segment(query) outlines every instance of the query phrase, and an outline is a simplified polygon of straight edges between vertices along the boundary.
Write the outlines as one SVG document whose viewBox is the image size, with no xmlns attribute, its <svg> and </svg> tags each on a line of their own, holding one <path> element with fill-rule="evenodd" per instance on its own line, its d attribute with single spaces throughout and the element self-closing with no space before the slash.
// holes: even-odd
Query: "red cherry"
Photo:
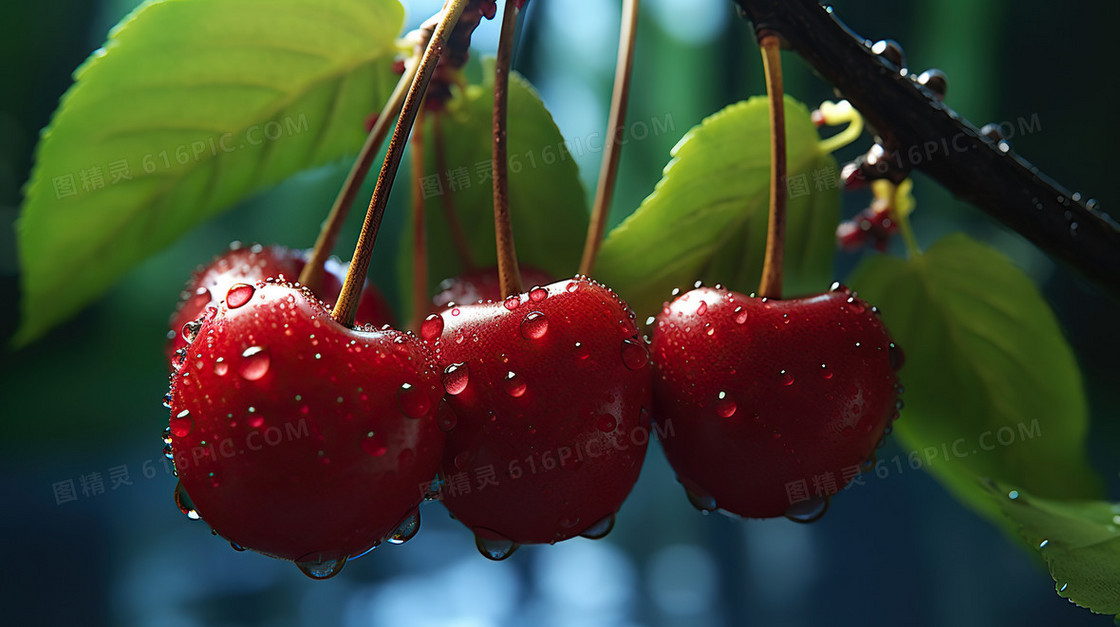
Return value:
<svg viewBox="0 0 1120 627">
<path fill-rule="evenodd" d="M 583 276 L 532 289 L 502 302 L 459 306 L 430 317 L 421 335 L 437 348 L 437 362 L 444 370 L 447 408 L 456 425 L 449 435 L 441 466 L 442 498 L 452 515 L 472 530 L 484 555 L 496 560 L 508 556 L 518 544 L 554 542 L 580 535 L 599 537 L 608 532 L 614 516 L 637 479 L 648 443 L 650 378 L 648 351 L 628 306 L 609 289 Z"/>
<path fill-rule="evenodd" d="M 873 308 L 838 284 L 832 292 L 806 298 L 779 300 L 752 298 L 726 289 L 698 288 L 678 297 L 657 316 L 652 340 L 655 420 L 663 424 L 665 453 L 694 504 L 703 509 L 721 508 L 744 517 L 763 518 L 807 513 L 822 506 L 861 469 L 897 413 L 899 387 L 894 365 L 901 368 L 901 354 Z"/>
<path fill-rule="evenodd" d="M 496 267 L 472 270 L 459 276 L 442 281 L 439 287 L 440 291 L 432 298 L 437 311 L 452 303 L 461 305 L 481 302 L 502 300 L 503 295 L 501 291 L 498 274 Z M 545 272 L 526 266 L 521 266 L 520 273 L 523 285 L 535 286 L 551 284 L 555 280 Z"/>
<path fill-rule="evenodd" d="M 176 310 L 171 319 L 167 351 L 169 360 L 174 361 L 175 352 L 187 345 L 184 328 L 186 324 L 194 321 L 210 306 L 216 307 L 234 284 L 250 284 L 268 278 L 281 278 L 295 282 L 307 261 L 308 252 L 279 246 L 262 246 L 258 244 L 247 247 L 235 243 L 230 250 L 195 271 L 183 292 Z M 392 310 L 372 284 L 367 282 L 362 294 L 357 315 L 357 321 L 378 326 L 393 323 Z M 347 267 L 332 258 L 326 262 L 321 298 L 331 307 L 341 290 Z"/>
<path fill-rule="evenodd" d="M 308 292 L 286 284 L 259 282 L 231 287 L 218 308 L 209 308 L 192 334 L 187 357 L 172 379 L 168 441 L 180 482 L 176 497 L 184 511 L 193 511 L 234 545 L 295 562 L 306 573 L 317 578 L 333 575 L 351 557 L 357 556 L 396 534 L 405 539 L 414 533 L 416 509 L 424 494 L 418 486 L 435 478 L 445 439 L 436 422 L 436 407 L 444 392 L 429 347 L 412 335 L 387 328 L 376 330 L 347 329 L 331 319 L 329 311 Z"/>
</svg>

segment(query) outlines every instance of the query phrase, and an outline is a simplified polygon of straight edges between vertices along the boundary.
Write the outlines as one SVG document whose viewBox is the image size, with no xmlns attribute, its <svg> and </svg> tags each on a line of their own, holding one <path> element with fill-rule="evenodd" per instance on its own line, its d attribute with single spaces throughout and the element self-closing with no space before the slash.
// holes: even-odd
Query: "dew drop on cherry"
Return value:
<svg viewBox="0 0 1120 627">
<path fill-rule="evenodd" d="M 888 355 L 891 368 L 896 372 L 902 369 L 905 362 L 905 354 L 902 348 L 897 345 L 892 341 L 889 345 Z"/>
<path fill-rule="evenodd" d="M 228 373 L 229 366 L 228 362 L 226 362 L 224 358 L 220 357 L 215 360 L 213 369 L 215 374 L 219 376 L 223 376 Z"/>
<path fill-rule="evenodd" d="M 189 410 L 184 410 L 170 419 L 169 426 L 172 435 L 176 437 L 184 437 L 188 435 L 192 429 L 193 423 Z"/>
<path fill-rule="evenodd" d="M 401 410 L 407 416 L 411 418 L 418 419 L 428 413 L 431 403 L 424 391 L 408 383 L 403 383 L 398 392 L 398 399 Z"/>
<path fill-rule="evenodd" d="M 854 313 L 859 314 L 863 313 L 866 309 L 864 302 L 854 297 L 850 297 L 847 299 L 848 311 Z"/>
<path fill-rule="evenodd" d="M 548 292 L 545 288 L 538 286 L 534 286 L 529 292 L 530 299 L 534 302 L 539 302 L 544 300 L 548 296 Z"/>
<path fill-rule="evenodd" d="M 519 374 L 509 370 L 503 383 L 504 389 L 509 396 L 516 398 L 523 396 L 528 386 Z"/>
<path fill-rule="evenodd" d="M 505 539 L 493 539 L 483 538 L 476 535 L 476 546 L 480 553 L 488 559 L 495 561 L 500 561 L 509 557 L 515 552 L 519 545 L 511 540 Z"/>
<path fill-rule="evenodd" d="M 706 301 L 701 301 L 696 311 L 697 315 L 704 315 L 708 310 L 708 306 Z"/>
<path fill-rule="evenodd" d="M 431 341 L 440 336 L 444 327 L 444 322 L 442 316 L 438 314 L 431 314 L 424 319 L 420 326 L 420 334 L 422 339 L 426 341 Z"/>
<path fill-rule="evenodd" d="M 586 343 L 580 342 L 575 342 L 573 353 L 576 358 L 582 361 L 588 359 L 590 355 L 590 350 Z"/>
<path fill-rule="evenodd" d="M 615 515 L 613 513 L 594 523 L 579 534 L 583 537 L 590 539 L 601 539 L 610 533 L 615 523 Z"/>
<path fill-rule="evenodd" d="M 779 374 L 779 380 L 783 386 L 792 386 L 795 380 L 792 374 L 791 374 L 786 370 L 781 370 Z"/>
<path fill-rule="evenodd" d="M 241 356 L 242 361 L 239 367 L 239 373 L 241 377 L 249 381 L 253 381 L 261 379 L 268 371 L 270 366 L 270 357 L 267 349 L 259 346 L 253 346 L 244 350 Z"/>
<path fill-rule="evenodd" d="M 421 522 L 419 511 L 414 511 L 396 528 L 387 540 L 388 544 L 399 545 L 403 544 L 417 535 L 420 528 Z"/>
<path fill-rule="evenodd" d="M 526 315 L 522 322 L 520 327 L 522 336 L 526 339 L 540 339 L 547 333 L 549 324 L 547 317 L 542 313 L 538 311 L 533 311 Z"/>
<path fill-rule="evenodd" d="M 520 305 L 520 297 L 516 295 L 512 295 L 505 299 L 504 306 L 507 310 L 512 311 L 516 310 Z"/>
<path fill-rule="evenodd" d="M 469 382 L 469 371 L 467 363 L 453 363 L 446 367 L 442 376 L 443 385 L 447 394 L 454 396 L 463 392 L 466 388 Z"/>
<path fill-rule="evenodd" d="M 245 305 L 252 297 L 255 291 L 254 286 L 243 283 L 239 283 L 232 286 L 228 291 L 226 297 L 227 306 L 231 309 L 235 309 Z"/>
<path fill-rule="evenodd" d="M 259 428 L 263 426 L 264 422 L 264 417 L 259 415 L 253 414 L 247 421 L 248 425 L 253 428 Z M 250 408 L 250 411 L 253 411 L 253 408 Z"/>
<path fill-rule="evenodd" d="M 370 430 L 362 440 L 361 445 L 362 449 L 368 454 L 374 457 L 383 457 L 387 451 L 387 447 L 383 437 Z"/>
<path fill-rule="evenodd" d="M 644 344 L 630 338 L 623 340 L 621 347 L 621 354 L 624 365 L 631 370 L 638 370 L 646 366 L 649 361 L 649 354 Z"/>
<path fill-rule="evenodd" d="M 687 498 L 690 504 L 696 509 L 705 514 L 715 511 L 718 507 L 714 497 L 700 492 L 685 488 Z"/>
<path fill-rule="evenodd" d="M 802 523 L 810 523 L 821 519 L 827 511 L 830 503 L 830 498 L 826 496 L 824 497 L 815 497 L 792 505 L 785 513 L 785 517 L 792 521 Z"/>
<path fill-rule="evenodd" d="M 446 399 L 442 399 L 437 407 L 437 425 L 440 430 L 444 432 L 449 432 L 457 425 L 457 416 Z"/>
<path fill-rule="evenodd" d="M 182 337 L 188 344 L 193 343 L 197 337 L 202 324 L 196 320 L 191 320 L 184 324 L 181 333 Z"/>
<path fill-rule="evenodd" d="M 734 312 L 735 316 L 734 319 L 736 323 L 741 325 L 746 323 L 748 317 L 748 313 L 741 307 L 737 307 Z"/>
<path fill-rule="evenodd" d="M 731 399 L 726 397 L 726 392 L 721 391 L 715 405 L 715 410 L 718 415 L 723 418 L 730 418 L 735 415 L 738 408 L 736 403 Z"/>
<path fill-rule="evenodd" d="M 331 578 L 341 572 L 346 562 L 346 556 L 342 556 L 331 553 L 317 552 L 301 557 L 295 562 L 300 571 L 310 578 L 320 580 Z"/>
<path fill-rule="evenodd" d="M 197 318 L 202 312 L 205 307 L 211 303 L 212 296 L 209 290 L 205 287 L 198 287 L 183 306 L 183 317 L 191 319 Z"/>
<path fill-rule="evenodd" d="M 820 373 L 822 378 L 828 380 L 833 377 L 833 372 L 829 369 L 825 363 L 822 363 Z"/>
<path fill-rule="evenodd" d="M 200 520 L 201 518 L 180 480 L 176 485 L 174 492 L 174 499 L 177 506 L 182 513 L 192 520 Z"/>
</svg>

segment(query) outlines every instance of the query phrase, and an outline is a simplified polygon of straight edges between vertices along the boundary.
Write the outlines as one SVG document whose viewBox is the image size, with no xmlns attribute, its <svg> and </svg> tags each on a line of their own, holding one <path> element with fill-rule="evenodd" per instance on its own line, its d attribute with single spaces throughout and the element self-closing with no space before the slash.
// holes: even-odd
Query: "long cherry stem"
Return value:
<svg viewBox="0 0 1120 627">
<path fill-rule="evenodd" d="M 412 197 L 413 205 L 413 280 L 412 291 L 413 297 L 412 328 L 418 328 L 418 322 L 429 307 L 427 281 L 428 283 L 427 235 L 423 178 L 424 168 L 424 142 L 422 134 L 424 116 L 420 116 L 420 127 L 414 130 L 411 141 L 411 161 L 413 181 Z"/>
<path fill-rule="evenodd" d="M 523 291 L 516 253 L 509 210 L 507 153 L 508 85 L 512 62 L 512 52 L 517 10 L 515 0 L 506 0 L 503 15 L 497 54 L 494 87 L 492 172 L 495 230 L 499 284 L 503 297 L 518 294 Z"/>
<path fill-rule="evenodd" d="M 444 141 L 442 125 L 442 113 L 431 116 L 433 128 L 433 138 L 435 158 L 435 164 L 441 183 L 440 201 L 453 245 L 464 269 L 469 272 L 476 268 L 463 227 L 458 215 L 451 188 L 446 161 L 446 145 Z"/>
<path fill-rule="evenodd" d="M 300 273 L 299 282 L 317 293 L 322 281 L 325 262 L 333 250 L 351 207 L 379 150 L 404 103 L 405 97 L 412 82 L 420 59 L 415 56 L 405 64 L 405 70 L 374 123 L 321 229 L 309 260 Z"/>
<path fill-rule="evenodd" d="M 629 96 L 639 8 L 639 0 L 625 0 L 624 3 L 614 84 L 608 122 L 608 131 L 593 208 L 579 270 L 580 274 L 589 275 L 594 265 L 604 234 L 617 177 L 621 150 L 620 136 L 623 130 Z"/>
<path fill-rule="evenodd" d="M 373 248 L 394 179 L 398 170 L 408 137 L 420 108 L 422 99 L 450 32 L 454 28 L 469 0 L 446 0 L 442 17 L 427 45 L 415 76 L 411 84 L 391 139 L 347 274 L 337 303 L 331 315 L 336 322 L 348 327 L 353 327 L 360 296 L 373 252 Z"/>
<path fill-rule="evenodd" d="M 768 231 L 763 270 L 758 292 L 761 297 L 780 299 L 782 294 L 782 272 L 786 219 L 786 183 L 787 173 L 783 90 L 780 54 L 780 41 L 777 35 L 770 33 L 760 33 L 759 41 L 761 49 L 769 102 L 769 113 L 771 137 L 771 175 Z"/>
</svg>

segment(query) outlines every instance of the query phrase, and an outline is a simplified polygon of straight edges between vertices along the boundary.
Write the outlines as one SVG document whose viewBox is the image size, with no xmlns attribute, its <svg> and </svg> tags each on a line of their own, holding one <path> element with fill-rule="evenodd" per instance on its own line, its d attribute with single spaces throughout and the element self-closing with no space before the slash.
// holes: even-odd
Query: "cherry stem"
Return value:
<svg viewBox="0 0 1120 627">
<path fill-rule="evenodd" d="M 372 255 L 373 247 L 385 210 L 391 188 L 400 164 L 408 137 L 420 108 L 423 97 L 450 32 L 457 23 L 469 0 L 447 0 L 444 6 L 443 15 L 426 47 L 400 113 L 381 169 L 352 259 L 337 303 L 331 315 L 335 321 L 347 327 L 353 327 L 361 293 Z"/>
<path fill-rule="evenodd" d="M 417 56 L 405 63 L 405 70 L 374 123 L 321 229 L 309 259 L 299 275 L 298 282 L 317 294 L 322 282 L 325 262 L 333 250 L 351 207 L 388 133 L 391 124 L 403 106 L 408 89 L 414 78 L 419 61 Z"/>
<path fill-rule="evenodd" d="M 578 274 L 589 275 L 594 265 L 604 235 L 618 172 L 621 152 L 620 136 L 623 130 L 630 89 L 639 7 L 639 0 L 624 0 L 614 84 L 608 122 L 608 131 L 594 203 Z"/>
<path fill-rule="evenodd" d="M 446 152 L 442 126 L 442 114 L 432 115 L 435 163 L 441 183 L 441 189 L 440 200 L 453 245 L 462 265 L 467 272 L 472 271 L 476 268 L 465 233 L 457 212 L 447 175 Z"/>
<path fill-rule="evenodd" d="M 413 307 L 411 328 L 418 328 L 418 322 L 428 307 L 428 292 L 427 233 L 425 219 L 425 201 L 423 196 L 424 144 L 422 133 L 424 116 L 420 116 L 420 127 L 414 130 L 411 140 L 411 164 L 414 183 L 412 191 L 413 208 Z"/>
<path fill-rule="evenodd" d="M 771 138 L 771 175 L 768 231 L 763 270 L 758 293 L 765 298 L 781 299 L 782 291 L 782 272 L 786 219 L 786 182 L 787 174 L 784 108 L 779 36 L 770 32 L 761 32 L 759 37 L 768 95 Z"/>
<path fill-rule="evenodd" d="M 494 86 L 492 171 L 496 246 L 499 284 L 503 297 L 520 294 L 522 286 L 516 253 L 509 210 L 507 152 L 508 85 L 512 62 L 512 53 L 517 9 L 515 0 L 506 0 L 503 15 L 497 52 Z"/>
</svg>

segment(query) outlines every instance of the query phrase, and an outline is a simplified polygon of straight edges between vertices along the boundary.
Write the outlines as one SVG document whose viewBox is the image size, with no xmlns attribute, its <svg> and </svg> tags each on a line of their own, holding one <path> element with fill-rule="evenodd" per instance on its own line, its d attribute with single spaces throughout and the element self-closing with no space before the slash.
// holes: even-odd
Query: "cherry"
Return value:
<svg viewBox="0 0 1120 627">
<path fill-rule="evenodd" d="M 167 352 L 170 361 L 176 352 L 188 345 L 183 333 L 184 325 L 195 320 L 209 307 L 218 305 L 232 286 L 239 284 L 250 284 L 268 278 L 282 278 L 295 281 L 307 261 L 309 252 L 278 246 L 263 246 L 256 244 L 246 247 L 235 241 L 228 251 L 214 258 L 210 263 L 195 270 L 183 291 L 177 308 L 171 319 Z M 357 316 L 358 321 L 378 326 L 393 323 L 392 310 L 372 284 L 367 282 L 362 294 Z M 327 260 L 320 297 L 332 305 L 340 292 L 347 268 L 334 258 Z"/>
<path fill-rule="evenodd" d="M 435 345 L 447 395 L 443 419 L 456 424 L 449 434 L 441 465 L 442 499 L 452 515 L 472 530 L 484 555 L 493 559 L 505 558 L 518 544 L 556 542 L 582 534 L 598 538 L 608 532 L 614 516 L 637 479 L 648 443 L 650 376 L 648 351 L 628 306 L 607 287 L 579 275 L 493 303 L 458 306 L 428 317 L 421 326 L 421 337 Z"/>
<path fill-rule="evenodd" d="M 445 438 L 436 423 L 436 409 L 444 390 L 429 347 L 413 335 L 390 329 L 349 329 L 334 321 L 325 306 L 306 290 L 286 283 L 261 282 L 231 286 L 217 306 L 208 308 L 199 321 L 188 324 L 188 355 L 171 379 L 169 441 L 180 483 L 176 498 L 184 512 L 193 512 L 234 545 L 295 562 L 308 575 L 319 578 L 333 575 L 346 561 L 385 541 L 404 540 L 416 531 L 416 509 L 424 494 L 417 486 L 435 478 Z"/>
<path fill-rule="evenodd" d="M 652 336 L 654 417 L 670 435 L 661 442 L 668 458 L 694 505 L 706 510 L 721 508 L 741 516 L 760 518 L 803 515 L 819 509 L 856 474 L 875 449 L 899 409 L 897 371 L 903 358 L 874 309 L 838 283 L 829 293 L 789 300 L 759 299 L 721 288 L 696 288 L 667 304 L 656 318 Z"/>
<path fill-rule="evenodd" d="M 502 300 L 503 295 L 501 291 L 497 267 L 476 269 L 450 279 L 446 279 L 440 283 L 439 291 L 432 299 L 438 311 L 450 304 L 471 304 L 483 301 L 495 301 Z M 527 266 L 520 266 L 520 274 L 523 285 L 547 285 L 555 280 L 543 271 Z"/>
</svg>

